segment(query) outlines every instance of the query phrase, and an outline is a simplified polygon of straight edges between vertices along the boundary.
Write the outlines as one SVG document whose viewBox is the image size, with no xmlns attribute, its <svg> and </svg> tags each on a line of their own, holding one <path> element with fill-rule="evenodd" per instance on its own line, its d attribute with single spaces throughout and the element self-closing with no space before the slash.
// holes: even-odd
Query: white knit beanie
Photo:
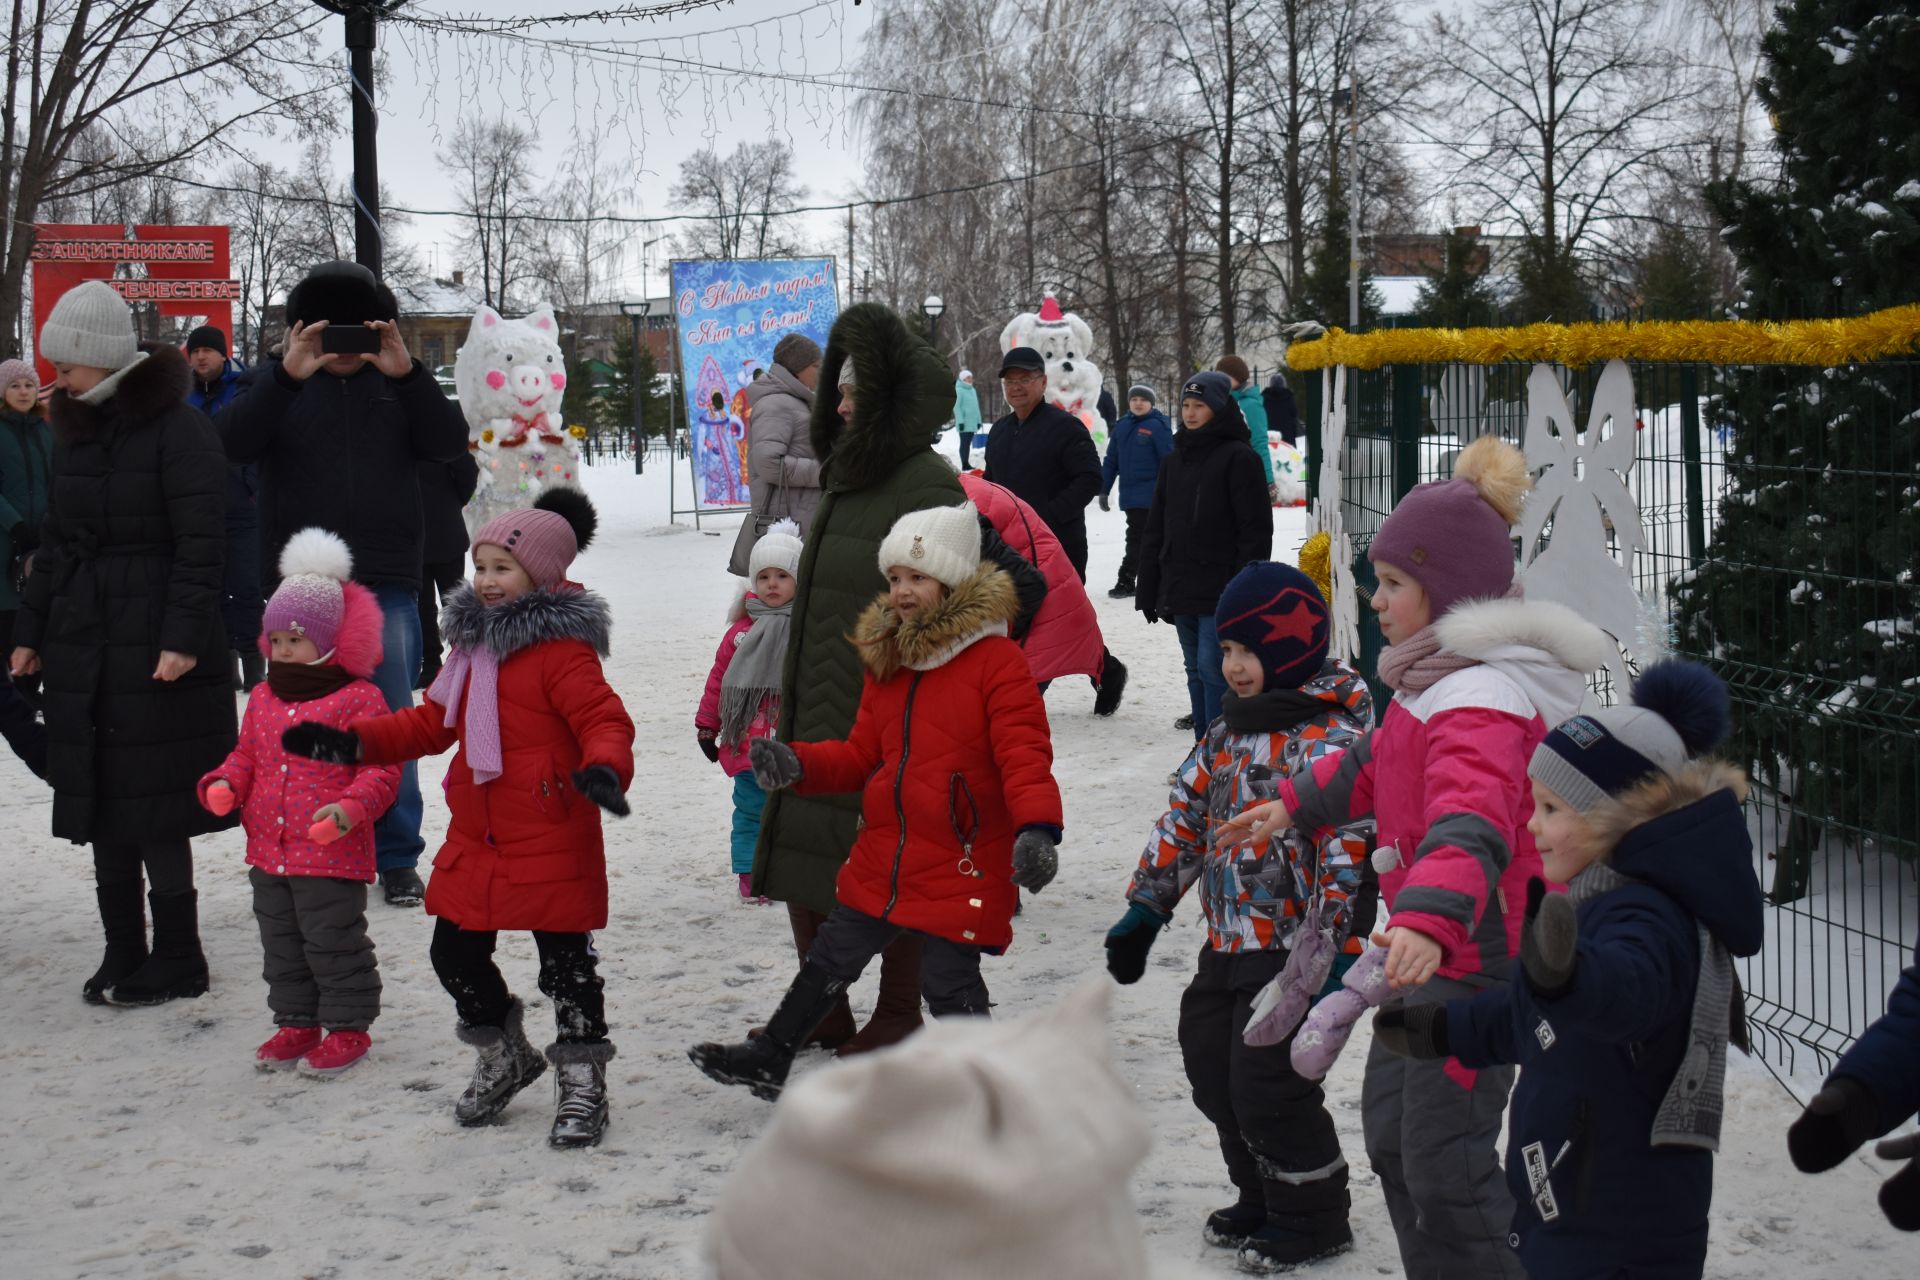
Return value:
<svg viewBox="0 0 1920 1280">
<path fill-rule="evenodd" d="M 38 342 L 39 353 L 51 363 L 90 367 L 116 371 L 134 363 L 138 355 L 131 310 L 120 294 L 104 281 L 86 281 L 59 297 L 42 328 Z"/>
<path fill-rule="evenodd" d="M 882 574 L 895 565 L 910 567 L 953 588 L 974 574 L 981 560 L 981 535 L 977 508 L 969 501 L 956 506 L 928 508 L 908 513 L 899 518 L 880 545 L 877 559 Z"/>
<path fill-rule="evenodd" d="M 1145 1247 L 1127 1182 L 1151 1144 L 1147 1124 L 1131 1089 L 1110 1062 L 1106 1021 L 1113 983 L 1103 974 L 1053 1008 L 1017 1020 L 953 1019 L 927 1027 L 896 1047 L 825 1066 L 786 1090 L 764 1135 L 744 1154 L 719 1194 L 706 1247 L 720 1280 L 945 1280 L 1141 1280 L 1148 1275 Z"/>
<path fill-rule="evenodd" d="M 793 520 L 784 518 L 769 527 L 753 545 L 749 558 L 747 580 L 751 585 L 762 569 L 776 566 L 796 578 L 803 547 L 799 526 Z"/>
</svg>

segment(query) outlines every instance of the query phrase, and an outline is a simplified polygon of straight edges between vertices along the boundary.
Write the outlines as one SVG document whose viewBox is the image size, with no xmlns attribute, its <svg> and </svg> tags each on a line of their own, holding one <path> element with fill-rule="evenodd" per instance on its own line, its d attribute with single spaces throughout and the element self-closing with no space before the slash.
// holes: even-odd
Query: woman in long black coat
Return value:
<svg viewBox="0 0 1920 1280">
<path fill-rule="evenodd" d="M 92 1003 L 147 1004 L 206 992 L 209 977 L 198 937 L 190 837 L 234 824 L 201 809 L 194 790 L 198 777 L 221 762 L 236 740 L 236 719 L 222 615 L 227 463 L 211 421 L 184 403 L 189 374 L 184 358 L 170 345 L 145 354 L 134 350 L 130 312 L 89 284 L 61 299 L 42 334 L 41 347 L 61 373 L 50 405 L 54 438 L 52 506 L 15 629 L 14 672 L 43 670 L 54 835 L 93 846 L 99 906 L 107 944 L 104 962 L 82 991 Z M 149 952 L 141 899 L 143 867 L 152 891 L 153 941 Z"/>
</svg>

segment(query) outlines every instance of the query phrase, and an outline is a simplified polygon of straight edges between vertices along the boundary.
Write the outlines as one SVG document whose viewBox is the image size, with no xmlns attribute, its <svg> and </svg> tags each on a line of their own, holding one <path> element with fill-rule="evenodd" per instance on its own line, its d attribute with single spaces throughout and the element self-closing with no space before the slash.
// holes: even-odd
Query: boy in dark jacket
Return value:
<svg viewBox="0 0 1920 1280">
<path fill-rule="evenodd" d="M 1370 821 L 1310 834 L 1293 828 L 1257 848 L 1219 843 L 1220 825 L 1322 756 L 1358 743 L 1372 727 L 1371 694 L 1352 666 L 1328 659 L 1330 620 L 1326 604 L 1307 575 L 1286 565 L 1262 563 L 1244 568 L 1222 593 L 1216 617 L 1230 687 L 1221 712 L 1178 773 L 1168 812 L 1157 823 L 1134 874 L 1127 912 L 1107 935 L 1108 968 L 1123 985 L 1139 981 L 1153 940 L 1187 890 L 1198 883 L 1208 932 L 1195 975 L 1181 998 L 1178 1038 L 1195 1103 L 1215 1127 L 1238 1202 L 1208 1217 L 1207 1243 L 1241 1251 L 1241 1269 L 1262 1275 L 1350 1249 L 1348 1172 L 1320 1084 L 1292 1070 L 1289 1044 L 1308 1002 L 1302 998 L 1275 1040 L 1252 1046 L 1242 1039 L 1261 993 L 1285 970 L 1292 976 L 1318 955 L 1321 973 L 1306 984 L 1317 989 L 1338 951 L 1359 945 L 1352 932 L 1363 863 L 1372 845 Z"/>
<path fill-rule="evenodd" d="M 1044 706 L 1020 648 L 1007 634 L 1020 605 L 1006 572 L 982 560 L 977 509 L 965 504 L 909 512 L 895 523 L 877 554 L 890 588 L 861 615 L 851 638 L 866 667 L 858 716 L 846 740 L 786 743 L 764 736 L 748 744 L 755 778 L 763 789 L 861 795 L 861 830 L 836 882 L 837 905 L 818 929 L 798 976 L 761 1035 L 738 1044 L 697 1044 L 688 1056 L 709 1077 L 771 1100 L 779 1096 L 797 1052 L 869 963 L 905 932 L 922 939 L 922 990 L 934 1016 L 989 1016 L 989 994 L 980 972 L 980 958 L 1010 945 L 1017 885 L 1037 893 L 1055 876 L 1062 815 Z"/>
<path fill-rule="evenodd" d="M 1151 622 L 1166 618 L 1174 623 L 1184 656 L 1191 712 L 1175 724 L 1199 738 L 1218 714 L 1225 687 L 1213 617 L 1222 589 L 1242 567 L 1271 557 L 1273 521 L 1265 476 L 1226 373 L 1205 372 L 1194 375 L 1183 387 L 1180 410 L 1184 428 L 1174 437 L 1172 452 L 1160 468 L 1140 548 L 1135 606 Z"/>
<path fill-rule="evenodd" d="M 1788 1134 L 1789 1152 L 1797 1168 L 1816 1174 L 1837 1166 L 1869 1137 L 1883 1135 L 1912 1120 L 1920 1106 L 1920 948 L 1916 947 L 1915 963 L 1904 970 L 1889 999 L 1886 1013 L 1845 1053 Z M 1878 1142 L 1874 1153 L 1883 1160 L 1909 1162 L 1884 1184 L 1877 1199 L 1890 1222 L 1902 1231 L 1920 1231 L 1920 1134 L 1912 1131 Z"/>
<path fill-rule="evenodd" d="M 1139 548 L 1162 461 L 1173 449 L 1173 434 L 1167 418 L 1156 408 L 1153 389 L 1140 383 L 1129 391 L 1129 413 L 1113 424 L 1104 460 L 1100 508 L 1110 510 L 1109 495 L 1117 478 L 1120 486 L 1120 502 L 1126 521 L 1125 550 L 1115 586 L 1108 593 L 1111 598 L 1126 598 L 1135 592 Z"/>
<path fill-rule="evenodd" d="M 1386 1006 L 1375 1019 L 1376 1034 L 1388 1049 L 1420 1058 L 1453 1057 L 1462 1073 L 1499 1063 L 1524 1066 L 1511 1100 L 1506 1165 L 1520 1259 L 1532 1280 L 1572 1277 L 1698 1278 L 1703 1272 L 1729 1033 L 1746 1045 L 1731 957 L 1757 954 L 1762 940 L 1763 907 L 1742 803 L 1746 779 L 1735 766 L 1697 757 L 1724 739 L 1728 720 L 1726 687 L 1704 666 L 1670 660 L 1648 668 L 1633 690 L 1634 704 L 1576 716 L 1551 731 L 1532 757 L 1533 832 L 1548 880 L 1567 884 L 1566 894 L 1550 893 L 1539 877 L 1530 881 L 1520 956 L 1524 977 L 1466 1001 Z"/>
</svg>

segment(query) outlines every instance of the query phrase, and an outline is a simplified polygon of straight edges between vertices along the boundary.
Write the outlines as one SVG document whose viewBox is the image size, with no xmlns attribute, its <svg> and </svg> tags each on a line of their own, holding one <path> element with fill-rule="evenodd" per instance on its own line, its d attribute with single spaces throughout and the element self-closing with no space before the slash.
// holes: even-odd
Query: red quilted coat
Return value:
<svg viewBox="0 0 1920 1280">
<path fill-rule="evenodd" d="M 1076 674 L 1099 678 L 1103 666 L 1105 649 L 1095 609 L 1075 568 L 1057 538 L 1032 508 L 1007 488 L 969 473 L 958 477 L 968 497 L 988 519 L 1004 542 L 1043 573 L 1049 589 L 1021 645 L 1034 681 L 1043 682 Z"/>
<path fill-rule="evenodd" d="M 1010 942 L 1015 889 L 1011 881 L 1013 840 L 1023 826 L 1062 824 L 1062 802 L 1051 772 L 1052 752 L 1045 709 L 1022 653 L 1005 632 L 1018 607 L 1014 586 L 1003 570 L 986 563 L 939 604 L 904 622 L 881 598 L 861 614 L 852 636 L 867 669 L 855 723 L 847 740 L 792 744 L 803 765 L 802 794 L 861 792 L 860 832 L 835 884 L 839 904 L 929 935 L 1000 951 Z"/>
<path fill-rule="evenodd" d="M 600 658 L 609 651 L 610 613 L 602 598 L 569 584 L 556 590 L 537 590 L 495 607 L 483 606 L 466 586 L 449 598 L 442 620 L 443 635 L 452 649 L 489 648 L 498 659 L 497 701 L 502 773 L 483 785 L 475 783 L 464 740 L 466 716 L 447 726 L 445 707 L 430 697 L 419 706 L 355 723 L 366 762 L 398 762 L 435 754 L 461 743 L 444 783 L 452 820 L 429 881 L 425 910 L 465 929 L 582 932 L 604 928 L 609 912 L 600 810 L 571 784 L 571 773 L 587 765 L 609 765 L 625 788 L 632 779 L 634 726 L 602 671 Z"/>
</svg>

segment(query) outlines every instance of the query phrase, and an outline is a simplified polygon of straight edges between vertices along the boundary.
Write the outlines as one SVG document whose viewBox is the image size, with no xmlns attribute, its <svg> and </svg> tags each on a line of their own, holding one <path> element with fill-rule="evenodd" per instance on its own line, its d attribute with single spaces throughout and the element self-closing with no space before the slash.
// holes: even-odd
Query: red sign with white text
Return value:
<svg viewBox="0 0 1920 1280">
<path fill-rule="evenodd" d="M 86 280 L 105 280 L 130 301 L 152 302 L 162 315 L 200 319 L 221 329 L 232 345 L 233 301 L 240 297 L 239 282 L 230 279 L 230 229 L 225 226 L 183 226 L 96 224 L 36 224 L 36 242 L 32 251 L 36 366 L 44 386 L 56 376 L 51 364 L 38 355 L 40 329 L 61 295 Z M 125 264 L 143 264 L 146 278 L 115 278 L 116 267 Z"/>
</svg>

